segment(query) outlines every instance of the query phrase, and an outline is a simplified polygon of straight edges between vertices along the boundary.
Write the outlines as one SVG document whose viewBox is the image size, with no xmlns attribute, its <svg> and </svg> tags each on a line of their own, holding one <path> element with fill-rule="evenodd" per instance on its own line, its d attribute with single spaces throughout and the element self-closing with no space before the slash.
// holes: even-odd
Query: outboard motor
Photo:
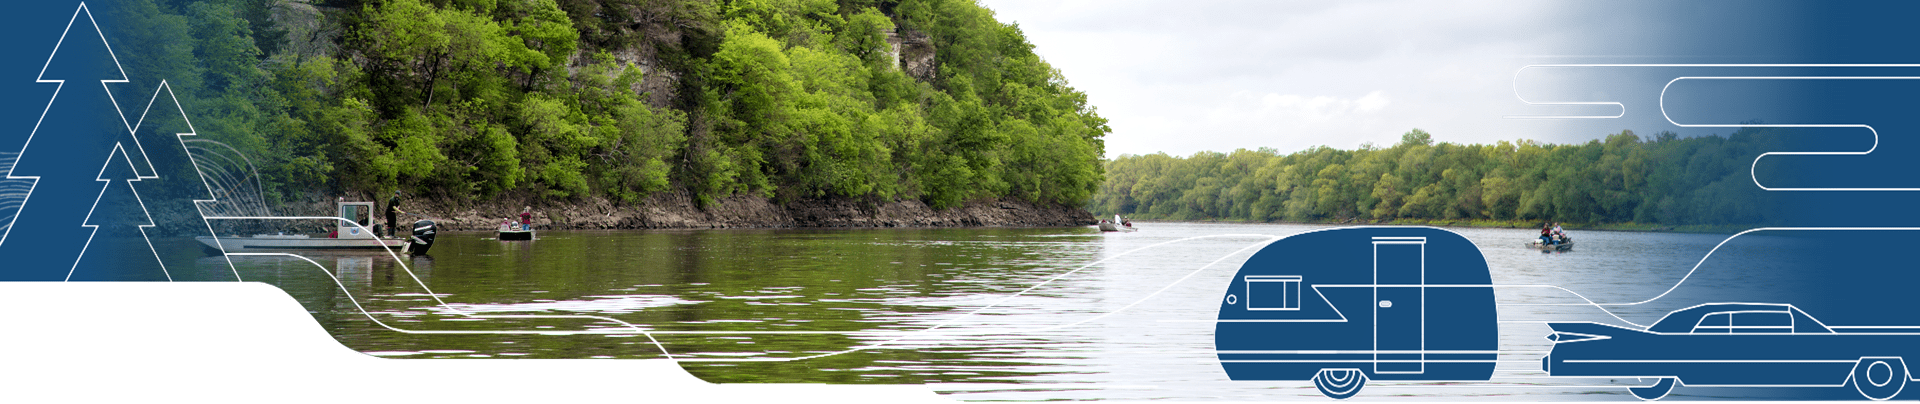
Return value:
<svg viewBox="0 0 1920 404">
<path fill-rule="evenodd" d="M 409 241 L 409 250 L 411 255 L 425 255 L 431 247 L 434 241 L 437 231 L 437 227 L 436 223 L 430 220 L 419 220 L 414 223 L 411 237 Z"/>
</svg>

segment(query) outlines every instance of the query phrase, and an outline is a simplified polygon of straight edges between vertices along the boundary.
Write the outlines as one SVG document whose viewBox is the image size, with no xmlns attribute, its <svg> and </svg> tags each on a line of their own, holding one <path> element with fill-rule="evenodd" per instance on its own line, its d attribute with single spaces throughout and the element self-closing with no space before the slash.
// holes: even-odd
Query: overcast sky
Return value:
<svg viewBox="0 0 1920 404">
<path fill-rule="evenodd" d="M 1514 72 L 1528 63 L 1543 63 L 1579 40 L 1578 27 L 1592 25 L 1540 1 L 1229 1 L 979 0 L 1003 21 L 1017 23 L 1041 56 L 1064 73 L 1072 86 L 1087 93 L 1114 130 L 1106 139 L 1107 156 L 1161 152 L 1184 156 L 1203 150 L 1270 147 L 1289 153 L 1320 144 L 1348 150 L 1367 142 L 1389 146 L 1412 127 L 1432 132 L 1438 142 L 1483 143 L 1524 138 L 1558 143 L 1581 142 L 1624 128 L 1647 134 L 1660 128 L 1633 128 L 1611 122 L 1582 130 L 1531 120 L 1501 119 L 1528 107 L 1514 95 Z"/>
</svg>

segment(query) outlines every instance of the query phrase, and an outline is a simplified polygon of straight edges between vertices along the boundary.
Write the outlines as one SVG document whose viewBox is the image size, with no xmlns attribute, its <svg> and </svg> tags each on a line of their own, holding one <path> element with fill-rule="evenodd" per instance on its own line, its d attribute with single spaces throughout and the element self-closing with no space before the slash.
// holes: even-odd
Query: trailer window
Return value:
<svg viewBox="0 0 1920 404">
<path fill-rule="evenodd" d="M 1302 277 L 1293 275 L 1281 275 L 1277 276 L 1265 275 L 1245 276 L 1246 285 L 1246 302 L 1248 310 L 1299 310 L 1301 290 Z"/>
</svg>

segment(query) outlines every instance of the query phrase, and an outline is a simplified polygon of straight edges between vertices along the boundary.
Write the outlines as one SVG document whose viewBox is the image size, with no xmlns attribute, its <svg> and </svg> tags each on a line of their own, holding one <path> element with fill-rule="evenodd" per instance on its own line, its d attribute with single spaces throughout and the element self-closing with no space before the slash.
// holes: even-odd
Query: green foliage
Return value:
<svg viewBox="0 0 1920 404">
<path fill-rule="evenodd" d="M 916 199 L 942 208 L 974 199 L 1013 196 L 1037 202 L 1083 204 L 1104 180 L 1101 138 L 1110 131 L 1086 99 L 1034 53 L 1017 27 L 995 21 L 991 11 L 964 0 L 391 0 L 326 2 L 319 14 L 277 13 L 273 2 L 252 0 L 132 0 L 117 17 L 115 49 L 134 49 L 126 59 L 136 87 L 148 92 L 164 79 L 171 83 L 202 137 L 230 144 L 255 160 L 272 197 L 312 189 L 362 195 L 396 189 L 457 201 L 502 196 L 561 199 L 602 197 L 632 204 L 654 193 L 685 190 L 704 203 L 741 193 L 777 198 Z M 939 73 L 917 78 L 901 70 L 890 34 L 932 37 Z"/>
<path fill-rule="evenodd" d="M 1779 148 L 1776 130 L 1747 128 L 1729 135 L 1681 139 L 1671 132 L 1658 133 L 1650 143 L 1627 130 L 1581 145 L 1558 145 L 1503 141 L 1490 145 L 1434 144 L 1431 134 L 1417 129 L 1407 132 L 1395 147 L 1382 149 L 1365 146 L 1352 152 L 1321 147 L 1283 155 L 1272 149 L 1204 152 L 1183 158 L 1162 154 L 1126 155 L 1107 163 L 1108 180 L 1089 206 L 1095 211 L 1178 220 L 1218 219 L 1268 221 L 1503 220 L 1561 221 L 1591 223 L 1658 223 L 1670 225 L 1748 225 L 1765 223 L 1770 208 L 1761 204 L 1747 172 L 1752 155 Z"/>
<path fill-rule="evenodd" d="M 722 14 L 725 36 L 707 63 L 694 125 L 688 140 L 687 185 L 704 200 L 742 191 L 789 197 L 916 197 L 936 207 L 949 207 L 974 198 L 1015 196 L 1038 202 L 1078 204 L 1090 197 L 1103 179 L 1098 159 L 1104 152 L 1099 139 L 1110 131 L 1087 103 L 1084 95 L 1067 86 L 1058 72 L 1039 60 L 1015 27 L 992 20 L 990 11 L 963 1 L 902 2 L 896 8 L 928 7 L 963 13 L 971 17 L 935 19 L 904 14 L 890 18 L 874 5 L 858 2 L 798 1 L 740 1 L 728 3 Z M 906 75 L 894 64 L 886 33 L 899 28 L 931 30 L 941 72 L 928 83 Z"/>
</svg>

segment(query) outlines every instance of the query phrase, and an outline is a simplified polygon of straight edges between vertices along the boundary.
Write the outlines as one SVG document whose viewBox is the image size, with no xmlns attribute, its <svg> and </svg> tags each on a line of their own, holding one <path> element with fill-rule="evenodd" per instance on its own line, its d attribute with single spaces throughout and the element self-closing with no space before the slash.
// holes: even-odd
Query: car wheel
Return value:
<svg viewBox="0 0 1920 404">
<path fill-rule="evenodd" d="M 1862 358 L 1857 362 L 1850 379 L 1852 385 L 1865 397 L 1872 400 L 1886 400 L 1892 398 L 1901 392 L 1909 378 L 1909 374 L 1901 358 L 1882 358 Z"/>
<path fill-rule="evenodd" d="M 1356 369 L 1323 369 L 1316 374 L 1313 379 L 1315 386 L 1326 396 L 1335 399 L 1347 399 L 1357 394 L 1366 382 L 1366 377 L 1362 372 Z"/>
<path fill-rule="evenodd" d="M 1658 400 L 1666 396 L 1673 388 L 1677 383 L 1676 378 L 1669 377 L 1665 378 L 1660 378 L 1658 382 L 1651 386 L 1645 387 L 1630 387 L 1629 390 L 1635 397 L 1649 401 Z"/>
</svg>

